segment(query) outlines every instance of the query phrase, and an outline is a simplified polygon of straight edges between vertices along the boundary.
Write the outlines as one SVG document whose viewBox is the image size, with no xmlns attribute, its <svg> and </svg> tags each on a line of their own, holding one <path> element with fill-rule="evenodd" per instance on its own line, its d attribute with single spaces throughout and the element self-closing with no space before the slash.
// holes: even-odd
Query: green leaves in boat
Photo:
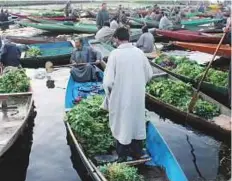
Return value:
<svg viewBox="0 0 232 181">
<path fill-rule="evenodd" d="M 186 84 L 182 82 L 164 78 L 158 78 L 154 79 L 147 85 L 146 90 L 148 93 L 157 98 L 168 104 L 170 104 L 178 108 L 183 111 L 187 111 L 188 107 L 188 105 L 192 97 L 193 92 L 192 88 L 190 84 Z M 211 103 L 200 98 L 199 98 L 194 109 L 193 113 L 204 118 L 209 119 L 219 115 L 220 111 L 217 105 Z"/>
<path fill-rule="evenodd" d="M 30 80 L 27 76 L 24 69 L 12 69 L 8 71 L 1 76 L 0 77 L 0 93 L 13 93 L 26 92 L 29 90 L 30 84 Z"/>
</svg>

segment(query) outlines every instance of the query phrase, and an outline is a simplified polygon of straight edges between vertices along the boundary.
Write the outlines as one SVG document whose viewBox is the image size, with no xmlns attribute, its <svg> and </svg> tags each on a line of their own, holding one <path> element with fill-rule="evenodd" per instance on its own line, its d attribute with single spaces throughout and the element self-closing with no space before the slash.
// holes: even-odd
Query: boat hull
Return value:
<svg viewBox="0 0 232 181">
<path fill-rule="evenodd" d="M 201 35 L 201 33 L 197 32 L 196 32 L 185 30 L 179 30 L 175 31 L 163 30 L 156 30 L 156 33 L 172 39 L 173 40 L 182 41 L 191 42 L 208 43 L 219 43 L 219 42 L 221 38 L 222 37 L 212 36 Z"/>
<path fill-rule="evenodd" d="M 217 44 L 211 44 L 195 43 L 178 42 L 174 42 L 175 45 L 185 48 L 195 51 L 198 51 L 211 54 L 215 54 L 214 53 L 217 47 Z M 231 57 L 231 47 L 228 45 L 222 45 L 219 49 L 217 53 L 218 56 L 229 57 Z"/>
</svg>

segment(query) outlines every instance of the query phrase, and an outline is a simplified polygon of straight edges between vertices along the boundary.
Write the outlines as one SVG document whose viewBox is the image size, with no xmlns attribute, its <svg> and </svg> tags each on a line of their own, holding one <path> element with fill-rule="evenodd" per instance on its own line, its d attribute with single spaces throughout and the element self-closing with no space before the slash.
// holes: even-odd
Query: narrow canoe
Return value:
<svg viewBox="0 0 232 181">
<path fill-rule="evenodd" d="M 207 37 L 207 35 L 205 32 L 203 36 L 200 32 L 196 32 L 187 30 L 179 30 L 175 31 L 163 30 L 158 30 L 157 28 L 156 32 L 157 34 L 162 35 L 166 37 L 173 39 L 171 40 L 183 41 L 190 42 L 207 43 L 219 43 L 221 37 L 209 35 Z"/>
<path fill-rule="evenodd" d="M 224 97 L 227 97 L 228 95 L 228 88 L 226 87 L 217 86 L 211 83 L 203 81 L 202 85 L 201 86 L 201 91 L 206 92 L 212 93 L 212 94 Z M 150 60 L 150 64 L 155 67 L 162 70 L 162 71 L 166 72 L 171 75 L 187 83 L 191 83 L 192 84 L 196 87 L 197 87 L 198 83 L 197 81 L 188 77 L 184 76 L 180 74 L 177 74 L 171 71 L 166 69 L 155 63 L 151 61 Z"/>
<path fill-rule="evenodd" d="M 51 18 L 37 17 L 29 16 L 26 18 L 33 22 L 38 23 L 51 24 L 49 23 L 53 24 L 60 23 L 60 24 L 64 23 L 65 24 L 64 22 L 62 21 L 69 22 L 69 21 L 74 22 L 79 21 L 79 19 L 75 18 L 77 19 L 75 19 L 68 17 L 65 19 L 64 17 L 61 21 L 59 18 Z M 68 24 L 70 23 L 65 23 Z"/>
<path fill-rule="evenodd" d="M 180 121 L 185 124 L 189 124 L 189 125 L 201 130 L 202 131 L 211 132 L 208 134 L 212 135 L 213 134 L 219 138 L 224 140 L 227 141 L 231 138 L 231 110 L 221 104 L 210 97 L 200 92 L 199 95 L 202 99 L 214 104 L 218 106 L 220 110 L 221 115 L 210 120 L 208 120 L 204 118 L 191 113 L 187 113 L 186 111 L 181 110 L 176 107 L 166 103 L 150 94 L 147 93 L 146 96 L 148 102 L 156 106 L 165 108 L 166 111 L 171 111 L 169 112 L 182 118 L 177 120 Z M 162 77 L 180 81 L 180 80 L 175 78 L 168 74 L 165 74 L 161 73 L 163 74 L 158 74 L 154 75 L 153 79 L 159 78 Z"/>
<path fill-rule="evenodd" d="M 26 51 L 22 53 L 21 58 L 20 60 L 23 67 L 29 68 L 33 68 L 44 67 L 46 62 L 49 61 L 50 61 L 55 65 L 59 65 L 68 64 L 70 61 L 71 54 L 74 46 L 72 42 L 66 41 L 62 42 L 46 43 L 39 44 L 36 44 L 28 45 L 29 48 L 34 47 L 40 48 L 42 55 L 41 55 L 37 57 L 27 57 L 27 53 Z"/>
<path fill-rule="evenodd" d="M 33 109 L 33 103 L 32 92 L 26 92 L 24 93 L 18 93 L 0 94 L 0 102 L 3 102 L 2 101 L 6 103 L 8 108 L 4 112 L 4 108 L 0 107 L 0 120 L 1 118 L 0 125 L 0 157 L 2 157 L 11 147 L 20 135 L 28 123 L 31 112 Z"/>
<path fill-rule="evenodd" d="M 146 24 L 149 28 L 158 28 L 159 26 L 159 22 L 144 18 L 136 18 L 130 17 L 129 19 L 141 24 L 142 25 Z"/>
<path fill-rule="evenodd" d="M 214 54 L 215 51 L 217 47 L 217 44 L 212 44 L 200 43 L 196 43 L 180 42 L 173 42 L 173 44 L 181 47 L 196 51 L 204 52 L 205 53 Z M 231 57 L 231 47 L 228 45 L 222 45 L 219 49 L 217 53 L 218 56 L 229 57 Z"/>
<path fill-rule="evenodd" d="M 147 138 L 146 140 L 147 150 L 150 155 L 152 159 L 149 163 L 149 166 L 154 167 L 159 166 L 164 168 L 169 181 L 188 181 L 185 175 L 171 151 L 166 143 L 158 131 L 152 123 L 148 121 L 147 126 Z M 78 136 L 71 128 L 69 123 L 65 122 L 67 133 L 68 143 L 71 142 L 70 147 L 72 151 L 76 155 L 81 163 L 75 163 L 78 165 L 83 165 L 81 171 L 78 169 L 76 170 L 80 172 L 79 174 L 81 176 L 83 175 L 83 180 L 87 179 L 82 173 L 86 173 L 89 176 L 91 181 L 107 181 L 107 180 L 92 161 L 85 153 L 81 145 L 78 140 L 74 135 Z M 73 102 L 75 99 L 74 95 L 73 90 L 77 90 L 75 92 L 78 96 L 78 87 L 84 87 L 86 83 L 80 83 L 74 82 L 74 80 L 70 77 L 67 87 L 66 92 L 65 103 L 66 113 L 74 106 Z"/>
<path fill-rule="evenodd" d="M 212 23 L 224 20 L 222 19 L 215 19 L 205 18 L 203 19 L 197 19 L 185 21 L 181 21 L 181 24 L 187 26 L 196 26 L 206 24 Z"/>
<path fill-rule="evenodd" d="M 68 24 L 64 23 L 51 24 L 33 23 L 20 22 L 18 23 L 22 26 L 31 27 L 47 31 L 58 33 L 73 33 L 77 32 L 82 33 L 96 33 L 98 30 L 96 25 L 95 24 L 79 23 L 74 24 L 72 23 Z"/>
<path fill-rule="evenodd" d="M 5 38 L 11 41 L 12 42 L 22 44 L 27 44 L 25 45 L 32 44 L 43 43 L 56 42 L 65 41 L 64 39 L 60 39 L 52 37 L 31 37 L 15 36 L 6 36 Z"/>
<path fill-rule="evenodd" d="M 14 24 L 14 20 L 10 20 L 8 21 L 0 21 L 0 27 L 7 26 L 13 24 Z"/>
<path fill-rule="evenodd" d="M 107 58 L 109 55 L 111 51 L 115 49 L 114 47 L 106 43 L 101 42 L 96 40 L 89 40 L 88 42 L 90 46 L 91 47 L 97 51 L 101 53 L 102 57 L 103 58 Z"/>
</svg>

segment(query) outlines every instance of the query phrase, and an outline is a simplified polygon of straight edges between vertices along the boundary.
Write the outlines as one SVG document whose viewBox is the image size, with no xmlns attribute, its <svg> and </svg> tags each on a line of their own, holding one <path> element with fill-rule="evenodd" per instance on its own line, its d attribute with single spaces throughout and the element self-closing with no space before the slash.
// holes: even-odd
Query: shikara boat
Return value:
<svg viewBox="0 0 232 181">
<path fill-rule="evenodd" d="M 228 141 L 230 139 L 231 135 L 231 110 L 221 104 L 210 97 L 200 92 L 199 97 L 206 101 L 207 101 L 216 105 L 217 105 L 220 111 L 221 115 L 210 120 L 208 120 L 195 114 L 191 113 L 187 113 L 187 111 L 185 111 L 181 110 L 174 106 L 166 103 L 150 94 L 147 93 L 146 96 L 147 101 L 151 104 L 160 107 L 164 107 L 165 111 L 169 111 L 171 114 L 176 115 L 182 119 L 178 119 L 181 123 L 190 125 L 199 129 L 202 131 L 210 132 L 220 137 L 220 138 Z M 153 79 L 156 79 L 161 77 L 176 80 L 180 80 L 168 74 L 160 73 L 162 74 L 158 74 L 154 75 Z"/>
<path fill-rule="evenodd" d="M 36 44 L 28 45 L 29 49 L 33 47 L 39 48 L 41 52 L 42 55 L 35 57 L 28 57 L 27 52 L 28 51 L 24 51 L 21 56 L 21 58 L 20 60 L 23 67 L 29 68 L 33 68 L 44 67 L 46 62 L 49 61 L 51 61 L 54 65 L 58 65 L 67 64 L 70 62 L 70 57 L 74 46 L 72 42 L 68 41 L 63 41 L 65 42 L 56 42 L 50 43 Z"/>
<path fill-rule="evenodd" d="M 4 26 L 8 26 L 12 24 L 14 24 L 14 20 L 11 20 L 7 21 L 0 21 L 0 28 Z"/>
<path fill-rule="evenodd" d="M 65 40 L 52 37 L 31 37 L 15 36 L 6 36 L 5 38 L 11 41 L 12 42 L 22 44 L 26 44 L 26 45 L 30 44 L 45 43 L 56 42 L 65 41 Z"/>
<path fill-rule="evenodd" d="M 221 37 L 217 36 L 207 35 L 205 32 L 203 35 L 199 32 L 197 32 L 186 30 L 179 30 L 175 31 L 163 30 L 158 30 L 157 28 L 156 32 L 158 35 L 162 35 L 171 39 L 172 40 L 183 41 L 190 42 L 207 43 L 219 43 Z"/>
<path fill-rule="evenodd" d="M 197 19 L 185 21 L 182 21 L 181 24 L 187 26 L 196 26 L 206 24 L 212 23 L 220 21 L 222 21 L 222 19 L 213 19 L 207 18 L 203 18 L 201 19 Z"/>
<path fill-rule="evenodd" d="M 196 51 L 204 52 L 205 53 L 214 54 L 215 51 L 217 47 L 217 44 L 213 44 L 199 43 L 180 42 L 173 42 L 173 44 L 184 48 Z M 221 46 L 218 51 L 217 54 L 219 56 L 227 57 L 231 57 L 231 46 L 227 45 L 221 45 Z"/>
<path fill-rule="evenodd" d="M 149 28 L 158 28 L 159 26 L 159 22 L 152 20 L 144 18 L 137 18 L 129 17 L 129 19 L 141 24 L 142 25 L 146 24 Z"/>
<path fill-rule="evenodd" d="M 76 24 L 70 23 L 48 24 L 36 23 L 32 23 L 20 22 L 18 23 L 22 26 L 31 27 L 47 31 L 58 33 L 77 33 L 75 32 L 84 33 L 96 33 L 98 30 L 96 25 L 95 24 L 79 23 L 74 23 Z"/>
<path fill-rule="evenodd" d="M 228 96 L 228 88 L 226 87 L 217 86 L 209 82 L 203 81 L 202 86 L 201 84 L 201 89 L 203 92 L 207 92 L 211 93 L 215 95 L 226 97 Z M 150 60 L 150 64 L 155 67 L 162 70 L 163 71 L 183 81 L 187 83 L 190 83 L 196 87 L 197 87 L 198 83 L 199 82 L 195 80 L 180 74 L 177 74 L 151 61 Z"/>
<path fill-rule="evenodd" d="M 1 104 L 0 111 L 0 156 L 1 158 L 11 147 L 22 133 L 24 129 L 27 125 L 31 112 L 33 109 L 33 103 L 32 92 L 27 92 L 23 93 L 18 93 L 0 94 L 0 100 Z"/>
<path fill-rule="evenodd" d="M 162 137 L 159 132 L 151 122 L 147 122 L 147 140 L 146 138 L 147 152 L 151 155 L 151 160 L 144 165 L 154 168 L 158 166 L 158 167 L 162 167 L 165 171 L 169 181 L 187 181 L 187 179 L 176 159 L 169 148 L 167 144 Z M 67 137 L 70 141 L 69 140 L 71 150 L 75 153 L 81 163 L 76 163 L 83 165 L 81 168 L 83 170 L 76 169 L 79 171 L 81 176 L 85 172 L 90 178 L 87 180 L 98 181 L 108 181 L 99 170 L 97 166 L 93 162 L 86 154 L 78 140 L 78 136 L 72 129 L 69 123 L 65 121 L 67 132 Z M 85 87 L 85 84 L 88 88 L 90 83 L 77 83 L 70 77 L 67 87 L 66 91 L 65 104 L 66 112 L 70 111 L 70 109 L 74 106 L 73 103 L 75 99 L 75 95 L 78 95 L 78 87 Z M 101 82 L 96 82 L 91 84 L 96 87 L 99 83 L 101 86 Z M 92 95 L 92 92 L 87 93 Z M 85 177 L 82 179 L 85 180 Z M 95 91 L 96 93 L 96 88 Z"/>
<path fill-rule="evenodd" d="M 104 58 L 108 57 L 111 51 L 115 49 L 114 47 L 106 43 L 101 42 L 96 40 L 89 40 L 88 42 L 90 46 L 91 47 L 97 51 L 101 53 L 102 57 L 103 58 Z"/>
</svg>

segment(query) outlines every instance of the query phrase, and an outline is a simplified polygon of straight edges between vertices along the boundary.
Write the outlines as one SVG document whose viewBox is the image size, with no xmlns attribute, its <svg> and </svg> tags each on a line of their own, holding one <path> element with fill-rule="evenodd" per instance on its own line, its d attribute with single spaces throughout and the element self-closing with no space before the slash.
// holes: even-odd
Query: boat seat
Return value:
<svg viewBox="0 0 232 181">
<path fill-rule="evenodd" d="M 213 120 L 215 123 L 216 124 L 221 127 L 227 130 L 231 131 L 231 117 L 225 115 L 221 115 L 219 116 L 214 118 Z"/>
</svg>

